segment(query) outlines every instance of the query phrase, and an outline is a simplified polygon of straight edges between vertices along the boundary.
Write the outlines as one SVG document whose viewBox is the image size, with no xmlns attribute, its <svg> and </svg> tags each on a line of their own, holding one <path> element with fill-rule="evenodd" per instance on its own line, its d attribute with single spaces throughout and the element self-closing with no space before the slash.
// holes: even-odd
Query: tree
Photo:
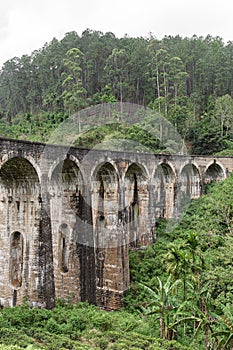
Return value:
<svg viewBox="0 0 233 350">
<path fill-rule="evenodd" d="M 178 102 L 178 99 L 179 95 L 185 95 L 185 82 L 189 75 L 188 74 L 184 69 L 184 65 L 180 57 L 171 57 L 169 61 L 169 73 L 170 91 L 172 91 L 172 96 L 175 106 Z"/>
<path fill-rule="evenodd" d="M 168 253 L 164 256 L 164 261 L 167 265 L 167 270 L 168 272 L 173 274 L 175 280 L 182 279 L 183 283 L 183 300 L 185 301 L 187 298 L 187 279 L 188 275 L 190 272 L 190 256 L 186 250 L 184 249 L 185 247 L 184 243 L 179 244 L 171 243 L 169 249 Z"/>
<path fill-rule="evenodd" d="M 85 99 L 86 90 L 83 88 L 81 78 L 81 72 L 80 61 L 83 54 L 78 48 L 73 48 L 68 50 L 65 57 L 64 62 L 65 70 L 62 74 L 63 81 L 62 83 L 63 91 L 62 95 L 65 107 L 69 109 L 69 114 L 77 111 L 85 107 L 86 104 Z"/>
<path fill-rule="evenodd" d="M 148 293 L 151 298 L 151 302 L 147 303 L 144 309 L 145 313 L 149 315 L 158 314 L 160 318 L 160 334 L 161 338 L 172 340 L 172 333 L 170 328 L 169 330 L 170 320 L 170 316 L 175 306 L 174 295 L 174 291 L 181 280 L 177 280 L 172 283 L 172 276 L 170 275 L 165 283 L 162 282 L 159 277 L 157 277 L 158 283 L 159 281 L 159 286 L 154 290 L 143 284 L 139 285 Z"/>
<path fill-rule="evenodd" d="M 168 109 L 168 74 L 167 70 L 168 66 L 169 56 L 167 49 L 161 45 L 161 43 L 156 39 L 152 39 L 148 46 L 148 51 L 150 59 L 150 62 L 148 66 L 150 72 L 149 73 L 151 76 L 151 81 L 155 83 L 156 88 L 155 101 L 157 101 L 158 108 L 158 112 L 161 113 L 162 111 L 161 107 L 164 103 L 164 112 L 166 116 Z"/>
<path fill-rule="evenodd" d="M 213 118 L 219 126 L 219 129 L 221 133 L 221 137 L 225 136 L 224 135 L 228 136 L 229 133 L 233 131 L 233 99 L 229 96 L 231 95 L 226 95 L 216 98 L 214 114 Z"/>
<path fill-rule="evenodd" d="M 116 98 L 120 100 L 120 102 L 123 102 L 125 93 L 129 86 L 128 73 L 129 75 L 129 58 L 125 50 L 126 49 L 120 49 L 114 48 L 110 56 L 107 58 L 106 63 L 104 69 L 109 80 L 108 80 L 114 94 L 115 94 Z"/>
</svg>

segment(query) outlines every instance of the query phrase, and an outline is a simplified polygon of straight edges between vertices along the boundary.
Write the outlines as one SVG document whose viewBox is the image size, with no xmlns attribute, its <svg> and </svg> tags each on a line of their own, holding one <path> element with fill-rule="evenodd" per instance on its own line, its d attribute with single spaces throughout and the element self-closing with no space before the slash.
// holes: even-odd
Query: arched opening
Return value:
<svg viewBox="0 0 233 350">
<path fill-rule="evenodd" d="M 60 271 L 63 273 L 67 273 L 69 269 L 68 265 L 69 259 L 69 229 L 67 224 L 61 224 L 59 228 L 58 250 L 58 260 Z"/>
<path fill-rule="evenodd" d="M 61 297 L 65 297 L 68 292 L 70 282 L 69 278 L 76 278 L 78 283 L 78 276 L 80 267 L 79 258 L 77 252 L 82 235 L 84 235 L 82 223 L 84 210 L 83 191 L 83 181 L 79 168 L 73 160 L 69 159 L 65 159 L 57 164 L 52 173 L 50 185 L 51 201 L 50 200 L 51 208 L 53 240 L 53 248 L 54 256 L 59 260 L 55 267 L 55 271 L 57 278 L 55 281 L 55 285 L 57 289 L 57 294 Z M 76 268 L 70 271 L 69 264 L 69 255 L 72 255 L 74 261 L 72 266 Z M 61 282 L 65 279 L 66 283 L 62 291 L 58 291 Z M 56 271 L 57 267 L 59 272 L 62 272 L 62 275 Z"/>
<path fill-rule="evenodd" d="M 13 288 L 16 289 L 20 288 L 22 284 L 22 280 L 23 262 L 23 255 L 24 251 L 23 242 L 23 237 L 21 233 L 19 232 L 15 232 L 11 234 L 10 243 L 10 282 Z"/>
<path fill-rule="evenodd" d="M 92 183 L 93 189 L 92 201 L 93 215 L 93 223 L 95 228 L 96 226 L 98 233 L 98 240 L 100 240 L 96 243 L 100 246 L 105 246 L 109 244 L 114 244 L 113 241 L 115 241 L 117 232 L 116 227 L 119 221 L 119 183 L 117 174 L 115 169 L 111 163 L 107 162 L 98 167 L 94 174 Z"/>
<path fill-rule="evenodd" d="M 131 246 L 146 245 L 150 239 L 149 234 L 148 209 L 149 197 L 147 176 L 144 168 L 135 163 L 130 165 L 126 173 L 125 178 L 125 219 L 128 226 L 130 237 L 130 242 Z"/>
<path fill-rule="evenodd" d="M 17 157 L 13 157 L 5 162 L 1 167 L 0 172 L 0 232 L 4 233 L 0 248 L 0 255 L 4 256 L 6 251 L 10 249 L 9 256 L 9 276 L 12 287 L 16 290 L 22 286 L 22 281 L 29 278 L 30 258 L 33 257 L 33 252 L 29 256 L 30 244 L 33 244 L 34 235 L 38 234 L 39 228 L 39 222 L 37 214 L 40 207 L 38 199 L 40 192 L 39 178 L 35 169 L 29 161 L 23 158 Z M 10 292 L 6 288 L 4 278 L 0 283 L 0 289 L 3 295 Z M 5 272 L 6 261 L 0 260 L 0 270 Z M 21 294 L 23 296 L 29 283 L 24 285 L 24 289 Z M 33 237 L 30 242 L 26 244 L 28 236 Z M 25 253 L 24 250 L 24 243 L 23 234 L 26 240 L 25 243 Z M 13 300 L 13 304 L 16 303 L 16 296 Z M 10 236 L 10 248 L 8 238 Z M 23 268 L 25 273 L 22 275 Z"/>
<path fill-rule="evenodd" d="M 50 218 L 47 212 L 47 208 L 42 197 L 40 183 L 38 175 L 34 167 L 27 159 L 19 157 L 13 157 L 8 160 L 1 166 L 0 173 L 0 187 L 1 191 L 0 210 L 0 231 L 6 233 L 5 237 L 10 237 L 10 257 L 9 263 L 10 277 L 11 284 L 14 289 L 12 305 L 15 305 L 17 300 L 22 303 L 24 295 L 37 302 L 45 303 L 46 307 L 54 306 L 53 283 L 53 270 L 52 259 Z M 8 240 L 2 240 L 0 251 L 0 255 L 4 255 L 4 251 L 8 248 Z M 3 290 L 7 288 L 0 280 L 0 289 Z M 20 293 L 17 293 L 17 289 L 21 286 Z M 3 266 L 3 270 L 6 262 L 0 262 Z M 9 289 L 5 292 L 9 296 Z M 38 281 L 35 286 L 35 280 Z M 15 233 L 11 236 L 11 232 Z"/>
<path fill-rule="evenodd" d="M 209 165 L 205 173 L 204 180 L 206 185 L 212 181 L 218 181 L 225 178 L 225 175 L 223 169 L 215 160 L 211 165 Z"/>
<path fill-rule="evenodd" d="M 29 161 L 23 158 L 15 157 L 9 160 L 3 164 L 0 170 L 0 179 L 1 189 L 6 192 L 14 199 L 15 195 L 19 194 L 24 195 L 31 195 L 36 193 L 38 196 L 38 189 L 39 181 L 37 173 L 35 169 Z"/>
<path fill-rule="evenodd" d="M 9 227 L 9 231 L 19 230 L 26 234 L 33 231 L 35 220 L 35 214 L 39 207 L 40 186 L 37 172 L 30 162 L 24 158 L 14 157 L 4 163 L 0 170 L 0 191 L 1 195 L 0 208 L 0 230 L 5 231 L 5 226 Z M 10 221 L 10 226 L 6 223 Z"/>
<path fill-rule="evenodd" d="M 73 293 L 73 301 L 76 302 L 81 299 L 82 300 L 94 301 L 94 285 L 96 281 L 95 276 L 95 269 L 93 237 L 92 226 L 90 225 L 91 219 L 91 210 L 89 202 L 87 202 L 87 195 L 91 189 L 85 186 L 82 174 L 75 160 L 71 159 L 71 157 L 67 157 L 64 161 L 59 162 L 55 167 L 51 174 L 50 189 L 51 198 L 50 202 L 52 222 L 53 240 L 53 244 L 55 284 L 56 293 L 57 297 L 66 299 L 70 297 L 71 289 Z"/>
<path fill-rule="evenodd" d="M 72 216 L 74 221 L 76 215 L 82 218 L 83 208 L 83 181 L 81 173 L 77 165 L 71 159 L 66 159 L 60 162 L 55 168 L 52 173 L 51 182 L 51 187 L 50 191 L 53 199 L 52 204 L 55 217 L 58 216 L 62 219 L 66 215 Z"/>
<path fill-rule="evenodd" d="M 107 162 L 98 167 L 94 173 L 92 180 L 92 201 L 93 223 L 97 259 L 96 262 L 97 299 L 100 298 L 99 293 L 102 295 L 104 293 L 103 289 L 114 290 L 118 290 L 118 282 L 121 281 L 121 277 L 123 272 L 122 267 L 124 257 L 121 257 L 122 237 L 122 229 L 119 214 L 119 181 L 117 173 L 114 167 L 111 163 Z M 113 271 L 115 271 L 115 278 L 113 275 Z"/>
<path fill-rule="evenodd" d="M 179 180 L 179 189 L 181 198 L 180 199 L 188 200 L 193 198 L 197 198 L 200 196 L 201 192 L 200 174 L 196 166 L 195 165 L 190 163 L 191 164 L 186 164 L 182 169 Z"/>
<path fill-rule="evenodd" d="M 165 163 L 161 163 L 157 168 L 155 172 L 155 213 L 156 217 L 171 218 L 173 217 L 175 204 L 177 195 L 176 180 L 175 174 L 172 168 L 169 164 Z"/>
</svg>

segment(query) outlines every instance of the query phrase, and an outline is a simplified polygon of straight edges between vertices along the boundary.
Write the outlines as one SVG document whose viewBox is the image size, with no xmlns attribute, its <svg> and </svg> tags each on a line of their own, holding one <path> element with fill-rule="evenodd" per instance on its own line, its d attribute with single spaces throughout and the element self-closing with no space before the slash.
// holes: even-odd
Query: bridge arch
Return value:
<svg viewBox="0 0 233 350">
<path fill-rule="evenodd" d="M 101 295 L 106 295 L 106 290 L 108 291 L 108 295 L 110 295 L 119 289 L 123 291 L 127 287 L 129 282 L 128 267 L 128 247 L 123 228 L 123 224 L 121 214 L 121 210 L 122 190 L 120 186 L 120 182 L 118 170 L 115 163 L 111 161 L 101 162 L 101 163 L 95 170 L 92 175 L 92 206 L 93 228 L 95 242 L 96 266 L 96 297 L 98 301 Z M 113 275 L 112 266 L 115 271 Z"/>
<path fill-rule="evenodd" d="M 169 160 L 168 162 L 165 158 L 165 160 L 159 162 L 155 167 L 153 173 L 152 178 L 153 180 L 156 176 L 158 172 L 158 170 L 161 171 L 162 169 L 162 173 L 164 174 L 164 176 L 168 175 L 172 176 L 172 178 L 176 180 L 177 179 L 177 175 L 175 167 Z"/>
<path fill-rule="evenodd" d="M 155 215 L 158 217 L 170 218 L 173 216 L 174 208 L 176 200 L 176 190 L 177 178 L 174 166 L 169 162 L 161 162 L 155 170 L 153 179 L 154 185 L 154 205 Z"/>
<path fill-rule="evenodd" d="M 73 159 L 69 157 L 65 159 L 58 160 L 54 163 L 50 169 L 49 178 L 49 190 L 51 195 L 54 199 L 52 202 L 53 210 L 61 217 L 68 215 L 69 217 L 71 214 L 70 209 L 72 209 L 72 213 L 73 217 L 77 215 L 82 218 L 83 208 L 84 184 L 83 175 L 80 170 L 78 163 L 75 158 Z M 75 222 L 75 218 L 71 219 Z"/>
<path fill-rule="evenodd" d="M 8 154 L 4 154 L 4 155 L 1 159 L 0 169 L 6 163 L 12 159 L 16 158 L 17 159 L 21 160 L 25 161 L 24 160 L 28 161 L 28 162 L 32 167 L 36 173 L 39 180 L 41 179 L 42 172 L 39 166 L 35 160 L 31 155 L 23 155 L 17 154 L 14 152 L 9 152 Z"/>
<path fill-rule="evenodd" d="M 218 181 L 222 179 L 226 178 L 226 172 L 224 168 L 221 163 L 215 160 L 207 164 L 204 174 L 204 181 L 206 184 L 212 181 Z"/>
<path fill-rule="evenodd" d="M 114 246 L 119 244 L 118 239 L 122 239 L 119 234 L 118 236 L 116 228 L 119 223 L 120 217 L 120 203 L 121 199 L 120 186 L 119 172 L 115 162 L 109 159 L 102 162 L 92 170 L 91 181 L 91 201 L 93 225 L 96 239 L 96 246 L 103 248 L 110 245 Z"/>
<path fill-rule="evenodd" d="M 125 178 L 125 177 L 127 173 L 131 167 L 132 166 L 137 167 L 139 172 L 143 173 L 145 177 L 145 178 L 149 179 L 150 175 L 149 177 L 149 172 L 147 167 L 143 162 L 133 161 L 129 161 L 127 165 L 124 170 L 123 174 L 122 175 L 122 179 L 124 182 Z"/>
<path fill-rule="evenodd" d="M 31 163 L 25 158 L 15 157 L 11 157 L 1 165 L 0 170 L 0 185 L 3 192 L 8 193 L 8 195 L 20 198 L 23 195 L 27 196 L 30 195 L 40 195 L 40 183 L 37 171 Z"/>
<path fill-rule="evenodd" d="M 109 235 L 111 230 L 113 230 L 113 226 L 117 224 L 118 220 L 119 208 L 119 174 L 115 164 L 110 161 L 106 161 L 98 165 L 94 170 L 92 176 L 92 206 L 93 224 L 97 231 L 98 232 L 104 231 L 104 227 L 107 228 L 106 234 Z M 102 237 L 98 236 L 99 242 L 97 242 L 97 246 L 102 246 L 102 243 L 104 244 L 107 242 L 101 242 Z M 110 238 L 105 236 L 104 240 L 108 240 Z"/>
<path fill-rule="evenodd" d="M 48 173 L 48 177 L 49 183 L 52 179 L 52 177 L 54 173 L 54 171 L 59 165 L 61 169 L 61 165 L 66 161 L 69 160 L 74 163 L 79 170 L 80 175 L 84 181 L 83 173 L 84 175 L 84 171 L 81 164 L 77 158 L 75 156 L 71 155 L 68 154 L 65 158 L 63 157 L 57 158 L 50 167 Z"/>
<path fill-rule="evenodd" d="M 119 171 L 117 166 L 114 160 L 110 159 L 104 159 L 106 160 L 101 160 L 101 162 L 91 170 L 91 181 L 95 181 L 98 176 L 99 176 L 98 174 L 104 169 L 110 174 L 112 171 L 115 172 L 118 179 L 120 178 Z"/>
<path fill-rule="evenodd" d="M 200 196 L 201 192 L 201 179 L 200 170 L 198 166 L 195 162 L 186 162 L 186 164 L 184 164 L 180 170 L 178 184 L 178 193 L 179 199 L 180 201 L 183 195 L 186 199 L 197 198 Z"/>
<path fill-rule="evenodd" d="M 13 305 L 22 302 L 23 295 L 26 295 L 32 286 L 36 274 L 38 277 L 38 269 L 35 263 L 38 259 L 39 246 L 41 227 L 41 205 L 40 201 L 41 195 L 41 188 L 38 174 L 34 166 L 26 158 L 13 156 L 3 158 L 5 161 L 1 164 L 0 171 L 0 235 L 5 238 L 1 241 L 0 251 L 0 255 L 3 256 L 9 251 L 9 258 L 7 262 L 0 262 L 0 268 L 5 278 L 5 282 L 10 281 L 4 286 L 8 291 L 9 295 L 13 295 L 12 300 L 9 302 Z"/>
<path fill-rule="evenodd" d="M 68 156 L 64 160 L 63 158 L 57 159 L 52 165 L 49 174 L 49 191 L 51 196 L 50 203 L 51 220 L 53 241 L 54 272 L 56 276 L 55 287 L 57 297 L 65 298 L 69 297 L 70 292 L 68 286 L 72 285 L 74 289 L 77 293 L 83 293 L 84 286 L 83 279 L 80 272 L 86 264 L 85 255 L 82 250 L 82 244 L 84 240 L 88 240 L 87 234 L 84 223 L 87 219 L 88 205 L 85 201 L 85 195 L 86 191 L 82 174 L 79 167 L 79 164 L 75 157 Z M 74 292 L 74 300 L 77 301 L 77 296 Z"/>
<path fill-rule="evenodd" d="M 123 184 L 124 188 L 124 204 L 125 220 L 128 227 L 128 231 L 130 236 L 129 239 L 131 245 L 136 246 L 139 244 L 143 245 L 147 245 L 149 237 L 148 234 L 148 217 L 149 195 L 149 179 L 148 172 L 147 168 L 140 164 L 135 162 L 130 164 L 129 165 L 124 175 L 124 180 Z"/>
<path fill-rule="evenodd" d="M 118 185 L 119 177 L 119 173 L 118 169 L 116 165 L 113 161 L 104 161 L 106 162 L 102 162 L 95 167 L 92 172 L 91 177 L 92 182 L 94 185 L 94 182 L 105 182 L 106 184 L 109 183 L 117 182 Z"/>
<path fill-rule="evenodd" d="M 197 162 L 193 160 L 188 160 L 184 162 L 183 163 L 180 168 L 178 175 L 179 178 L 180 176 L 180 175 L 183 170 L 186 166 L 191 165 L 198 171 L 200 177 L 201 175 L 201 171 L 199 166 Z"/>
</svg>

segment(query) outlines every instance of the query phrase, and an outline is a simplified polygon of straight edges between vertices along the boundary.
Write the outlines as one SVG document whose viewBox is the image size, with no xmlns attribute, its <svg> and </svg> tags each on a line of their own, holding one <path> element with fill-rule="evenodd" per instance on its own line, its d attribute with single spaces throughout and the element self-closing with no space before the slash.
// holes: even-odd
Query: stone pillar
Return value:
<svg viewBox="0 0 233 350">
<path fill-rule="evenodd" d="M 39 257 L 38 265 L 39 272 L 38 299 L 46 308 L 50 309 L 55 306 L 55 297 L 54 274 L 53 258 L 52 239 L 52 234 L 50 212 L 50 197 L 47 191 L 39 196 L 40 210 L 39 235 L 39 249 L 38 253 Z"/>
<path fill-rule="evenodd" d="M 77 231 L 77 247 L 79 260 L 80 270 L 80 297 L 81 301 L 88 301 L 89 303 L 96 304 L 96 280 L 95 257 L 95 252 L 93 232 L 92 217 L 92 212 L 90 204 L 90 188 L 85 187 L 83 195 L 82 194 L 79 200 L 80 211 L 77 207 L 77 225 L 76 223 Z"/>
<path fill-rule="evenodd" d="M 123 221 L 123 215 L 122 211 L 123 201 L 122 195 L 123 191 L 122 185 L 118 182 L 105 182 L 103 187 L 100 180 L 99 185 L 99 210 L 95 214 L 94 218 L 95 222 L 94 229 L 95 229 L 96 265 L 96 304 L 106 309 L 119 309 L 122 304 L 122 298 L 129 285 L 129 268 L 128 245 L 128 232 L 126 232 L 126 226 Z M 96 193 L 94 198 L 96 198 Z"/>
<path fill-rule="evenodd" d="M 152 184 L 150 183 L 148 183 L 148 243 L 150 243 L 151 244 L 156 242 L 156 208 L 154 192 L 154 188 Z"/>
</svg>

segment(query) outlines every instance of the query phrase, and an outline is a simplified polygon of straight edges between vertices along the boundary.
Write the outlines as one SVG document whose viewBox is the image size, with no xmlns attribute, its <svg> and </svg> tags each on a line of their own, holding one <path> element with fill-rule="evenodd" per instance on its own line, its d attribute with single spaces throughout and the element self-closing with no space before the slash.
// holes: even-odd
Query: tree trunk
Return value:
<svg viewBox="0 0 233 350">
<path fill-rule="evenodd" d="M 160 335 L 162 339 L 165 339 L 166 338 L 165 333 L 165 328 L 164 313 L 164 308 L 162 308 L 161 311 L 160 326 Z"/>
<path fill-rule="evenodd" d="M 160 97 L 161 96 L 160 91 L 159 75 L 159 71 L 158 67 L 157 58 L 156 59 L 156 76 L 157 90 L 157 94 L 159 101 L 158 107 L 158 111 L 159 113 L 161 112 Z"/>
<path fill-rule="evenodd" d="M 165 115 L 167 115 L 168 111 L 168 100 L 167 96 L 168 97 L 167 87 L 166 76 L 165 78 L 166 74 L 165 67 L 163 64 L 163 73 L 164 87 L 164 91 L 165 103 L 164 107 L 165 111 Z"/>
</svg>

